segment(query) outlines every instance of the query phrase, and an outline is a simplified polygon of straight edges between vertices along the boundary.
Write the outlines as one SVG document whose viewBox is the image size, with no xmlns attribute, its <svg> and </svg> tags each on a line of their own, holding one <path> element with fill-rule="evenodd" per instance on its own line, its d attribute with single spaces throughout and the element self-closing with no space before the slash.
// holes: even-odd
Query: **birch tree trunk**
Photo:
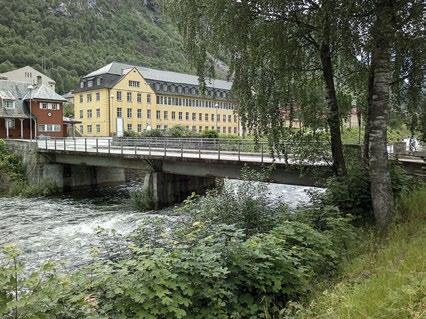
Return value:
<svg viewBox="0 0 426 319">
<path fill-rule="evenodd" d="M 322 43 L 320 49 L 320 54 L 323 72 L 323 76 L 325 84 L 326 102 L 328 106 L 328 115 L 327 119 L 330 130 L 331 148 L 333 160 L 333 170 L 337 176 L 347 176 L 347 171 L 343 151 L 343 147 L 341 138 L 340 119 L 336 93 L 334 81 L 331 57 L 331 50 L 330 45 L 326 43 Z"/>
<path fill-rule="evenodd" d="M 372 65 L 374 77 L 372 88 L 372 96 L 369 113 L 369 168 L 371 184 L 371 192 L 373 208 L 377 227 L 380 232 L 384 232 L 392 220 L 393 197 L 392 188 L 389 170 L 389 165 L 387 149 L 387 130 L 389 114 L 390 65 L 390 53 L 392 34 L 393 0 L 378 0 L 375 2 L 376 20 L 373 30 L 373 42 L 374 40 Z"/>
</svg>

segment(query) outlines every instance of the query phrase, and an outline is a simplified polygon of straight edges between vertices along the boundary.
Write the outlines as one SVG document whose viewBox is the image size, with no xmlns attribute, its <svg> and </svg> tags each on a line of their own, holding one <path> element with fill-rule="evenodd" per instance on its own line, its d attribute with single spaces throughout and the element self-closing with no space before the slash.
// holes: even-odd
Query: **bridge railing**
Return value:
<svg viewBox="0 0 426 319">
<path fill-rule="evenodd" d="M 310 142 L 302 144 L 294 141 L 282 141 L 274 147 L 269 143 L 265 141 L 242 140 L 232 139 L 185 138 L 89 138 L 56 138 L 46 137 L 38 139 L 38 148 L 42 150 L 65 151 L 73 151 L 93 153 L 104 153 L 115 154 L 161 156 L 224 159 L 229 159 L 241 161 L 244 156 L 244 160 L 256 158 L 259 162 L 280 160 L 286 163 L 298 161 L 311 162 L 316 162 L 320 161 L 328 163 L 330 158 L 328 143 L 314 142 Z M 318 155 L 314 150 L 322 149 L 324 151 Z"/>
</svg>

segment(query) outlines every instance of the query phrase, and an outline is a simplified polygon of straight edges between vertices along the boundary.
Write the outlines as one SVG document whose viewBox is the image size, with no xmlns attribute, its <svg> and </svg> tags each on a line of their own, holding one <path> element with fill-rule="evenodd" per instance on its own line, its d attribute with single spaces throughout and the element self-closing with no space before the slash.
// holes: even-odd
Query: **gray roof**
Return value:
<svg viewBox="0 0 426 319">
<path fill-rule="evenodd" d="M 0 98 L 13 99 L 15 100 L 15 108 L 11 109 L 7 109 L 3 107 L 0 107 L 0 117 L 19 118 L 29 118 L 29 114 L 28 110 L 24 106 L 24 102 L 23 98 L 28 91 L 28 83 L 21 82 L 17 82 L 5 80 L 0 80 Z"/>
<path fill-rule="evenodd" d="M 31 94 L 32 99 L 42 100 L 46 100 L 57 101 L 66 102 L 67 100 L 62 96 L 57 93 L 49 87 L 43 84 L 39 86 L 35 88 L 34 88 Z M 30 98 L 29 93 L 29 91 L 25 98 L 28 99 Z"/>
<path fill-rule="evenodd" d="M 15 108 L 11 109 L 7 109 L 3 107 L 0 107 L 0 117 L 21 118 L 28 118 L 29 116 L 28 106 L 24 104 L 24 101 L 29 100 L 30 96 L 30 92 L 28 88 L 28 83 L 6 80 L 0 80 L 0 97 L 7 99 L 13 99 L 15 102 Z M 42 84 L 41 86 L 34 88 L 31 94 L 31 98 L 36 100 L 40 100 L 57 101 L 64 102 L 67 100 L 55 92 L 48 86 Z"/>
<path fill-rule="evenodd" d="M 158 81 L 181 84 L 195 85 L 199 85 L 199 77 L 194 75 L 187 74 L 160 70 L 148 68 L 141 66 L 136 66 L 128 64 L 116 62 L 113 62 L 105 66 L 84 76 L 85 79 L 105 74 L 122 75 L 128 70 L 136 67 L 142 75 L 146 80 Z M 232 82 L 222 80 L 212 79 L 206 79 L 206 86 L 210 88 L 220 89 L 227 90 L 231 90 Z"/>
<path fill-rule="evenodd" d="M 74 97 L 73 96 L 73 92 L 71 91 L 67 93 L 66 93 L 63 95 L 62 96 L 66 99 Z"/>
</svg>

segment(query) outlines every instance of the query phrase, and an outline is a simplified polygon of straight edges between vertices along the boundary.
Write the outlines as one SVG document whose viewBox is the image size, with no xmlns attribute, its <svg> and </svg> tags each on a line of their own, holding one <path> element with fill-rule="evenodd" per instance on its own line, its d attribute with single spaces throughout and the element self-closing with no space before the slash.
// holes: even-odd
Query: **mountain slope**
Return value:
<svg viewBox="0 0 426 319">
<path fill-rule="evenodd" d="M 0 0 L 2 11 L 0 18 L 0 72 L 27 65 L 33 66 L 56 80 L 58 92 L 66 92 L 74 87 L 80 76 L 114 60 L 176 71 L 190 72 L 190 68 L 186 60 L 177 31 L 162 15 L 155 0 L 44 0 Z"/>
</svg>

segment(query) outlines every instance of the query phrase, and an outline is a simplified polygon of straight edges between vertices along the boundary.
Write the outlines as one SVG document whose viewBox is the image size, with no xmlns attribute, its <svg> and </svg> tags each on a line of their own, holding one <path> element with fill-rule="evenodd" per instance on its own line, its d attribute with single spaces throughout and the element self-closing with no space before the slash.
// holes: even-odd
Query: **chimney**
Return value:
<svg viewBox="0 0 426 319">
<path fill-rule="evenodd" d="M 37 87 L 41 86 L 42 84 L 42 78 L 39 74 L 37 77 Z"/>
</svg>

